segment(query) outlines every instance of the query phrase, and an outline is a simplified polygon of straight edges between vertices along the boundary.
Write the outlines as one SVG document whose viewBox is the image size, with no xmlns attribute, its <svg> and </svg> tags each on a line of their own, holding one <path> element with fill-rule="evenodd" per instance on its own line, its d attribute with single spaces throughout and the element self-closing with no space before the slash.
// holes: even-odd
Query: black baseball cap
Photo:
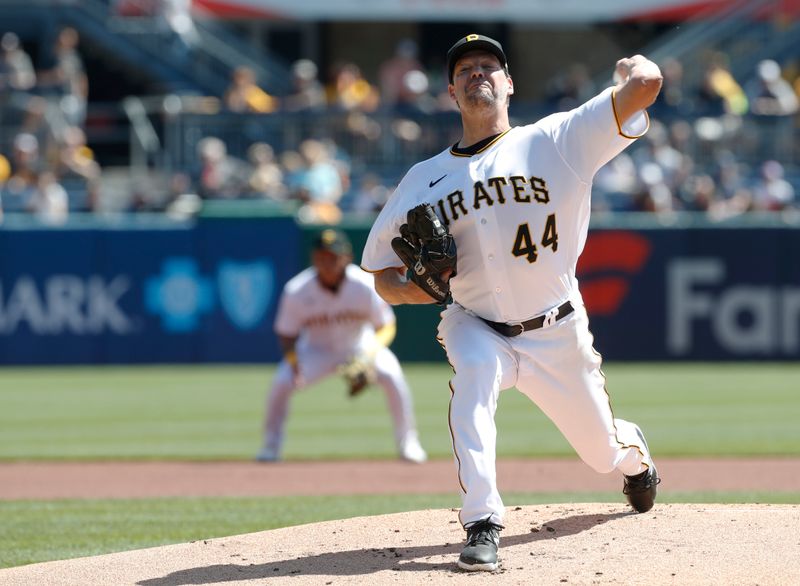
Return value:
<svg viewBox="0 0 800 586">
<path fill-rule="evenodd" d="M 475 34 L 471 34 L 458 40 L 449 50 L 447 54 L 447 58 L 448 78 L 450 83 L 453 83 L 453 77 L 455 65 L 459 58 L 468 51 L 481 50 L 494 54 L 498 59 L 502 67 L 507 70 L 507 58 L 500 43 L 492 38 L 483 35 Z"/>
<path fill-rule="evenodd" d="M 352 255 L 352 247 L 349 239 L 344 233 L 338 230 L 330 229 L 326 229 L 319 233 L 314 240 L 313 247 L 316 250 L 324 250 L 339 255 Z"/>
</svg>

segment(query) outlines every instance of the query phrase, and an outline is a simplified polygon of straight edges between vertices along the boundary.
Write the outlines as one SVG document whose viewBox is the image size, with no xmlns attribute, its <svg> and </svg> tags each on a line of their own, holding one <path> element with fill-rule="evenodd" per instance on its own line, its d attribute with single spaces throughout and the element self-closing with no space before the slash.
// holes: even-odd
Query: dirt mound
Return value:
<svg viewBox="0 0 800 586">
<path fill-rule="evenodd" d="M 492 578 L 492 584 L 720 584 L 800 584 L 800 566 L 792 561 L 800 559 L 800 506 L 776 505 L 657 505 L 652 512 L 638 516 L 621 504 L 573 504 L 569 505 L 541 505 L 509 508 L 501 538 L 501 568 Z M 0 570 L 0 584 L 10 586 L 34 584 L 171 586 L 195 584 L 305 584 L 456 584 L 481 578 L 459 571 L 454 563 L 465 537 L 453 510 L 430 510 L 327 522 L 197 542 Z"/>
</svg>

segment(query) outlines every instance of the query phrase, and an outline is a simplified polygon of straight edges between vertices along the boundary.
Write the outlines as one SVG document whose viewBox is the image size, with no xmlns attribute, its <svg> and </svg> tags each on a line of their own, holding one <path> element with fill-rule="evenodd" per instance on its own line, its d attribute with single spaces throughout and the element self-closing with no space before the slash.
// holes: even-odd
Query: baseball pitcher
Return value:
<svg viewBox="0 0 800 586">
<path fill-rule="evenodd" d="M 443 307 L 437 333 L 453 369 L 449 420 L 462 503 L 459 517 L 468 535 L 457 565 L 467 570 L 496 570 L 504 510 L 495 474 L 496 429 L 494 419 L 499 391 L 515 386 L 549 416 L 586 464 L 602 474 L 617 470 L 623 474 L 623 490 L 635 511 L 644 512 L 653 506 L 659 479 L 640 427 L 613 415 L 599 354 L 592 347 L 593 340 L 575 274 L 576 264 L 587 238 L 592 180 L 597 170 L 646 132 L 649 121 L 644 109 L 654 102 L 662 84 L 659 67 L 639 54 L 616 62 L 617 83 L 572 111 L 554 114 L 527 126 L 510 127 L 507 104 L 515 89 L 504 50 L 496 40 L 474 33 L 458 40 L 448 52 L 449 93 L 461 112 L 463 134 L 460 142 L 410 169 L 372 227 L 362 258 L 362 268 L 374 273 L 378 292 L 390 303 L 438 303 Z"/>
</svg>

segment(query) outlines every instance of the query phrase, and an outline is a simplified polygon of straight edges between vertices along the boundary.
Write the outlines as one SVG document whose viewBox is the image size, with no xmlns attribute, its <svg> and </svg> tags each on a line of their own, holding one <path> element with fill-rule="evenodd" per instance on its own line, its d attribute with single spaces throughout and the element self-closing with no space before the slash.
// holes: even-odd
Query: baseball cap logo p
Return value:
<svg viewBox="0 0 800 586">
<path fill-rule="evenodd" d="M 475 34 L 470 34 L 464 39 L 468 42 L 477 40 L 479 37 L 479 35 Z"/>
</svg>

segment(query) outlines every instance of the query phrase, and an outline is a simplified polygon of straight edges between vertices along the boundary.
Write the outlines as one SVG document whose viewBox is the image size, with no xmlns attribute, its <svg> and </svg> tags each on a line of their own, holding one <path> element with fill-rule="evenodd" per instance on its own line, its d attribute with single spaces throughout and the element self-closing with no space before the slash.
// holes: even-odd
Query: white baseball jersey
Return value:
<svg viewBox="0 0 800 586">
<path fill-rule="evenodd" d="M 312 384 L 336 372 L 337 368 L 354 356 L 371 356 L 378 384 L 383 389 L 394 426 L 395 439 L 400 457 L 413 462 L 421 462 L 428 458 L 419 442 L 413 411 L 412 395 L 398 360 L 389 348 L 376 346 L 375 331 L 395 322 L 394 310 L 375 291 L 373 277 L 352 264 L 347 266 L 343 282 L 335 293 L 321 286 L 313 267 L 304 270 L 286 284 L 280 301 L 275 324 L 276 334 L 288 337 L 299 337 L 296 345 L 297 363 L 301 377 L 297 377 L 285 358 L 279 365 L 268 396 L 262 449 L 258 459 L 274 460 L 279 458 L 283 447 L 290 397 L 294 392 Z"/>
<path fill-rule="evenodd" d="M 368 347 L 374 338 L 375 331 L 395 321 L 394 311 L 375 291 L 373 278 L 352 264 L 347 266 L 344 279 L 338 291 L 334 293 L 322 286 L 317 278 L 316 268 L 310 267 L 288 281 L 284 288 L 278 309 L 275 324 L 275 332 L 281 336 L 292 337 L 300 336 L 295 347 L 300 356 L 310 353 L 320 353 L 342 357 L 347 357 Z"/>
<path fill-rule="evenodd" d="M 458 255 L 458 275 L 450 281 L 453 300 L 483 318 L 500 322 L 528 320 L 577 295 L 576 263 L 585 243 L 589 222 L 591 183 L 594 173 L 647 129 L 648 120 L 644 112 L 633 117 L 623 130 L 617 126 L 611 87 L 574 111 L 551 115 L 534 124 L 509 129 L 473 156 L 460 155 L 451 148 L 411 168 L 373 225 L 363 255 L 362 268 L 372 272 L 403 266 L 390 244 L 405 221 L 407 211 L 420 203 L 430 203 L 456 240 Z"/>
<path fill-rule="evenodd" d="M 601 473 L 616 469 L 631 477 L 653 464 L 638 426 L 613 416 L 598 354 L 592 349 L 592 338 L 575 277 L 576 263 L 587 238 L 592 178 L 597 170 L 647 130 L 648 118 L 643 112 L 632 117 L 623 130 L 617 122 L 611 87 L 573 111 L 548 116 L 535 124 L 514 128 L 461 152 L 451 148 L 409 170 L 372 228 L 362 258 L 362 267 L 372 272 L 403 265 L 390 246 L 409 210 L 422 203 L 431 203 L 456 240 L 458 257 L 457 276 L 450 281 L 454 302 L 442 313 L 437 332 L 454 372 L 448 417 L 462 498 L 461 521 L 464 526 L 486 518 L 501 526 L 505 508 L 498 490 L 495 469 L 496 431 L 494 417 L 500 392 L 513 386 L 532 400 L 551 419 L 586 463 Z M 559 319 L 545 319 L 542 326 L 511 337 L 496 332 L 479 317 L 496 322 L 524 321 L 545 315 L 569 300 L 574 310 Z"/>
</svg>

